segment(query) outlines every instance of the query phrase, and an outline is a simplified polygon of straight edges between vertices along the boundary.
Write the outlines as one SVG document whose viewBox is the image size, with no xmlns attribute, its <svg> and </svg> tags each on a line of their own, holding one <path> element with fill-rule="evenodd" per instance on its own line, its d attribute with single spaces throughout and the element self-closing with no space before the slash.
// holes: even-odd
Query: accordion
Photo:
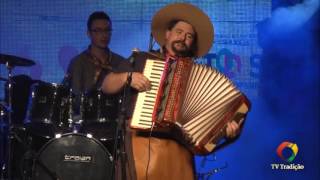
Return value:
<svg viewBox="0 0 320 180">
<path fill-rule="evenodd" d="M 138 93 L 130 123 L 131 128 L 144 131 L 155 131 L 172 133 L 180 142 L 186 145 L 196 154 L 207 154 L 213 151 L 220 139 L 224 137 L 227 123 L 232 120 L 239 121 L 243 121 L 250 108 L 250 101 L 235 86 L 227 77 L 213 68 L 202 65 L 196 64 L 189 58 L 181 58 L 174 60 L 169 58 L 165 60 L 155 59 L 148 58 L 145 63 L 143 74 L 151 81 L 151 90 L 149 91 Z"/>
</svg>

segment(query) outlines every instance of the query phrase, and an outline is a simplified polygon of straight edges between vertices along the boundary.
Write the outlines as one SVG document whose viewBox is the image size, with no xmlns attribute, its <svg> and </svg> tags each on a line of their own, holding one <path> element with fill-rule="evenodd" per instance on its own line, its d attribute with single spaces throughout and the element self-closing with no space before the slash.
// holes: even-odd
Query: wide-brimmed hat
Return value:
<svg viewBox="0 0 320 180">
<path fill-rule="evenodd" d="M 173 3 L 175 4 L 170 4 L 166 6 L 161 9 L 153 16 L 151 28 L 152 34 L 156 41 L 160 46 L 164 46 L 165 42 L 165 35 L 168 28 L 169 23 L 175 20 L 181 20 L 191 24 L 196 32 L 197 36 L 197 51 L 195 52 L 195 56 L 200 57 L 206 54 L 210 49 L 212 45 L 214 37 L 214 28 L 211 22 L 209 17 L 201 10 L 193 5 L 185 3 Z"/>
</svg>

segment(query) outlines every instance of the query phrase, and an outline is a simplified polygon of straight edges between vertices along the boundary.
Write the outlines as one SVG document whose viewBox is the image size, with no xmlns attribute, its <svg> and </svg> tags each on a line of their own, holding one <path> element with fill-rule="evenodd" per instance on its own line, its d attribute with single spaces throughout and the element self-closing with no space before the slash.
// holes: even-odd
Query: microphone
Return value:
<svg viewBox="0 0 320 180">
<path fill-rule="evenodd" d="M 154 46 L 153 41 L 153 36 L 151 32 L 150 34 L 149 45 L 148 50 L 150 53 L 153 49 L 153 44 Z"/>
<path fill-rule="evenodd" d="M 133 48 L 132 50 L 132 54 L 129 59 L 129 62 L 132 68 L 134 68 L 135 64 L 135 59 L 137 54 L 140 50 L 137 48 Z"/>
</svg>

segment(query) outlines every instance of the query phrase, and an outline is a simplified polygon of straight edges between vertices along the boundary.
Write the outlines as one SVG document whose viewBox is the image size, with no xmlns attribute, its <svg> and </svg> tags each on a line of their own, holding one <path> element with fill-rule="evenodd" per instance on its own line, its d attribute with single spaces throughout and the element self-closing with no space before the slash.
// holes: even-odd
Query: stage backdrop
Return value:
<svg viewBox="0 0 320 180">
<path fill-rule="evenodd" d="M 241 136 L 236 142 L 224 148 L 209 156 L 196 158 L 199 178 L 222 179 L 298 179 L 305 177 L 313 178 L 319 176 L 316 170 L 317 160 L 319 160 L 319 140 L 317 130 L 314 125 L 318 125 L 318 116 L 312 113 L 309 125 L 305 127 L 302 118 L 285 121 L 281 119 L 288 119 L 284 112 L 276 114 L 270 110 L 270 106 L 260 94 L 260 88 L 263 67 L 261 67 L 263 56 L 262 47 L 258 45 L 258 33 L 257 24 L 271 17 L 271 0 L 214 0 L 200 1 L 192 0 L 188 1 L 152 0 L 147 1 L 139 0 L 66 0 L 44 1 L 30 0 L 26 1 L 20 0 L 0 1 L 0 53 L 14 55 L 27 58 L 35 61 L 36 65 L 29 67 L 16 67 L 13 71 L 14 75 L 24 74 L 32 78 L 54 83 L 60 83 L 71 58 L 87 48 L 89 41 L 86 34 L 86 22 L 89 15 L 94 11 L 98 10 L 108 12 L 113 22 L 113 29 L 110 49 L 126 57 L 130 56 L 132 48 L 138 48 L 143 51 L 148 50 L 151 18 L 156 11 L 167 4 L 174 2 L 189 2 L 204 10 L 209 16 L 214 25 L 215 33 L 214 45 L 206 56 L 198 59 L 198 63 L 207 64 L 216 68 L 233 80 L 252 102 L 252 109 L 248 116 Z M 7 69 L 1 64 L 0 73 L 2 78 L 7 76 Z M 277 147 L 286 140 L 293 144 L 286 144 L 277 152 Z M 0 97 L 4 97 L 4 82 L 1 83 Z M 298 153 L 291 149 L 294 143 L 298 148 Z M 296 157 L 292 162 L 286 159 L 291 156 Z M 287 107 L 290 112 L 290 103 L 284 103 Z M 299 170 L 287 169 L 292 167 Z M 281 153 L 285 156 L 281 160 Z M 273 71 L 267 68 L 268 73 Z M 305 141 L 310 140 L 311 145 Z"/>
</svg>

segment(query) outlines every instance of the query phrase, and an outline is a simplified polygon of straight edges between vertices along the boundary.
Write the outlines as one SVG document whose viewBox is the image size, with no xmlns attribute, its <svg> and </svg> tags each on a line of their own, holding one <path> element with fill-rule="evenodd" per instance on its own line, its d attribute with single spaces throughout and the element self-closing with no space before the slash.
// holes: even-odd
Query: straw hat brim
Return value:
<svg viewBox="0 0 320 180">
<path fill-rule="evenodd" d="M 165 37 L 168 26 L 171 21 L 176 20 L 181 20 L 191 24 L 196 32 L 197 36 L 197 50 L 195 54 L 198 58 L 208 53 L 212 45 L 214 38 L 214 29 L 213 25 L 210 20 L 210 19 L 203 11 L 196 7 L 190 4 L 184 3 L 175 3 L 166 6 L 159 10 L 153 17 L 151 27 L 152 34 L 156 41 L 160 46 L 164 46 L 165 42 Z"/>
</svg>

